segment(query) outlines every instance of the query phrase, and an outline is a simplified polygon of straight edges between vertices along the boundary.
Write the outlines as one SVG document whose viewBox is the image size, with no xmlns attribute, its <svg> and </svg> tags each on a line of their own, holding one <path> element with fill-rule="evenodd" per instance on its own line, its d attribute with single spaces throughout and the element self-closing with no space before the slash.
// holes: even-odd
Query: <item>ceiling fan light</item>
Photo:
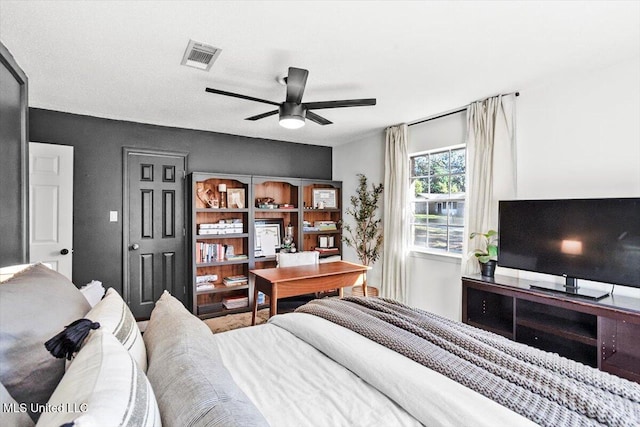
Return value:
<svg viewBox="0 0 640 427">
<path fill-rule="evenodd" d="M 305 123 L 306 110 L 300 104 L 290 103 L 285 102 L 280 106 L 279 110 L 279 124 L 283 127 L 289 129 L 297 129 L 303 127 Z"/>
<path fill-rule="evenodd" d="M 297 116 L 288 116 L 286 117 L 281 117 L 279 120 L 279 124 L 283 127 L 289 129 L 297 129 L 303 127 L 305 124 L 304 118 Z"/>
</svg>

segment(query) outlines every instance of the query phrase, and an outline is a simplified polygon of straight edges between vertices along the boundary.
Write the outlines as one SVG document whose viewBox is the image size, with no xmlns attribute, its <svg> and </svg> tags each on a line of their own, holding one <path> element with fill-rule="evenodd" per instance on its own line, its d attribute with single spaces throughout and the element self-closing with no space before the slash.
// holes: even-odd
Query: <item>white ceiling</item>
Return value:
<svg viewBox="0 0 640 427">
<path fill-rule="evenodd" d="M 29 77 L 30 106 L 108 118 L 304 143 L 334 146 L 368 136 L 390 125 L 417 120 L 465 105 L 473 100 L 529 87 L 553 76 L 597 68 L 640 55 L 640 1 L 608 1 L 442 2 L 326 1 L 322 2 L 226 1 L 0 1 L 0 37 Z M 278 125 L 276 115 L 253 123 L 243 119 L 270 110 L 270 105 L 205 93 L 206 86 L 279 102 L 284 101 L 285 89 L 275 81 L 290 65 L 310 70 L 303 102 L 376 97 L 377 106 L 317 111 L 335 124 L 320 126 L 308 121 L 303 129 L 285 130 Z M 209 73 L 179 65 L 189 38 L 224 49 Z"/>
</svg>

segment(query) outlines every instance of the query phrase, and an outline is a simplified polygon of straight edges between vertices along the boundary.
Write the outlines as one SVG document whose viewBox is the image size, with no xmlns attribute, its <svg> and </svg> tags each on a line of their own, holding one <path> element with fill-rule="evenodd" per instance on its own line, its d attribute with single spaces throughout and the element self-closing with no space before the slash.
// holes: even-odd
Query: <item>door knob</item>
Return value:
<svg viewBox="0 0 640 427">
<path fill-rule="evenodd" d="M 69 250 L 65 248 L 61 250 L 60 249 L 60 254 L 63 255 L 67 255 L 69 252 Z"/>
<path fill-rule="evenodd" d="M 138 245 L 140 244 L 135 243 L 131 245 L 131 249 L 134 250 L 138 250 L 140 246 Z"/>
</svg>

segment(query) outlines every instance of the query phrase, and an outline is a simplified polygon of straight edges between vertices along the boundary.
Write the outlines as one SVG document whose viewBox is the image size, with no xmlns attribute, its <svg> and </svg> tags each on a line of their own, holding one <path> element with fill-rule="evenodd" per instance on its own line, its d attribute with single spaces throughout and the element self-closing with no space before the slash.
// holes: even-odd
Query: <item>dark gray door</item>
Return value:
<svg viewBox="0 0 640 427">
<path fill-rule="evenodd" d="M 126 174 L 125 200 L 128 200 L 124 233 L 127 256 L 124 289 L 129 306 L 137 319 L 148 319 L 155 303 L 165 289 L 174 296 L 185 303 L 185 295 L 184 176 L 186 157 L 179 155 L 171 155 L 159 153 L 151 154 L 125 150 Z"/>
<path fill-rule="evenodd" d="M 0 234 L 2 242 L 0 246 L 0 267 L 9 265 L 29 262 L 28 165 L 28 125 L 27 78 L 4 45 L 0 41 L 0 148 L 3 152 L 0 156 Z"/>
</svg>

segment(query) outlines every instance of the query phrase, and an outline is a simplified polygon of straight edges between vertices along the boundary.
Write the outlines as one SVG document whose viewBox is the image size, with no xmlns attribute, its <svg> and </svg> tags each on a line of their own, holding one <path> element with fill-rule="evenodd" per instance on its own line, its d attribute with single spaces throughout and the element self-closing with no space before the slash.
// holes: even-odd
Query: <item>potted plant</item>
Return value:
<svg viewBox="0 0 640 427">
<path fill-rule="evenodd" d="M 350 198 L 351 206 L 345 210 L 347 214 L 354 218 L 355 226 L 345 223 L 341 224 L 345 234 L 342 239 L 347 245 L 355 250 L 358 258 L 363 265 L 369 266 L 374 263 L 379 259 L 381 252 L 383 239 L 382 224 L 382 220 L 377 214 L 378 206 L 383 190 L 383 183 L 377 185 L 373 184 L 369 187 L 366 176 L 362 174 L 358 174 L 359 184 L 355 195 Z M 377 288 L 367 287 L 367 295 L 377 295 Z M 354 290 L 357 295 L 360 286 L 356 286 Z"/>
<path fill-rule="evenodd" d="M 484 247 L 483 249 L 475 249 L 473 253 L 480 263 L 481 271 L 482 276 L 493 277 L 497 263 L 498 251 L 497 240 L 498 242 L 498 233 L 494 230 L 490 230 L 485 233 L 473 232 L 470 235 L 470 240 L 480 236 L 483 239 Z"/>
</svg>

